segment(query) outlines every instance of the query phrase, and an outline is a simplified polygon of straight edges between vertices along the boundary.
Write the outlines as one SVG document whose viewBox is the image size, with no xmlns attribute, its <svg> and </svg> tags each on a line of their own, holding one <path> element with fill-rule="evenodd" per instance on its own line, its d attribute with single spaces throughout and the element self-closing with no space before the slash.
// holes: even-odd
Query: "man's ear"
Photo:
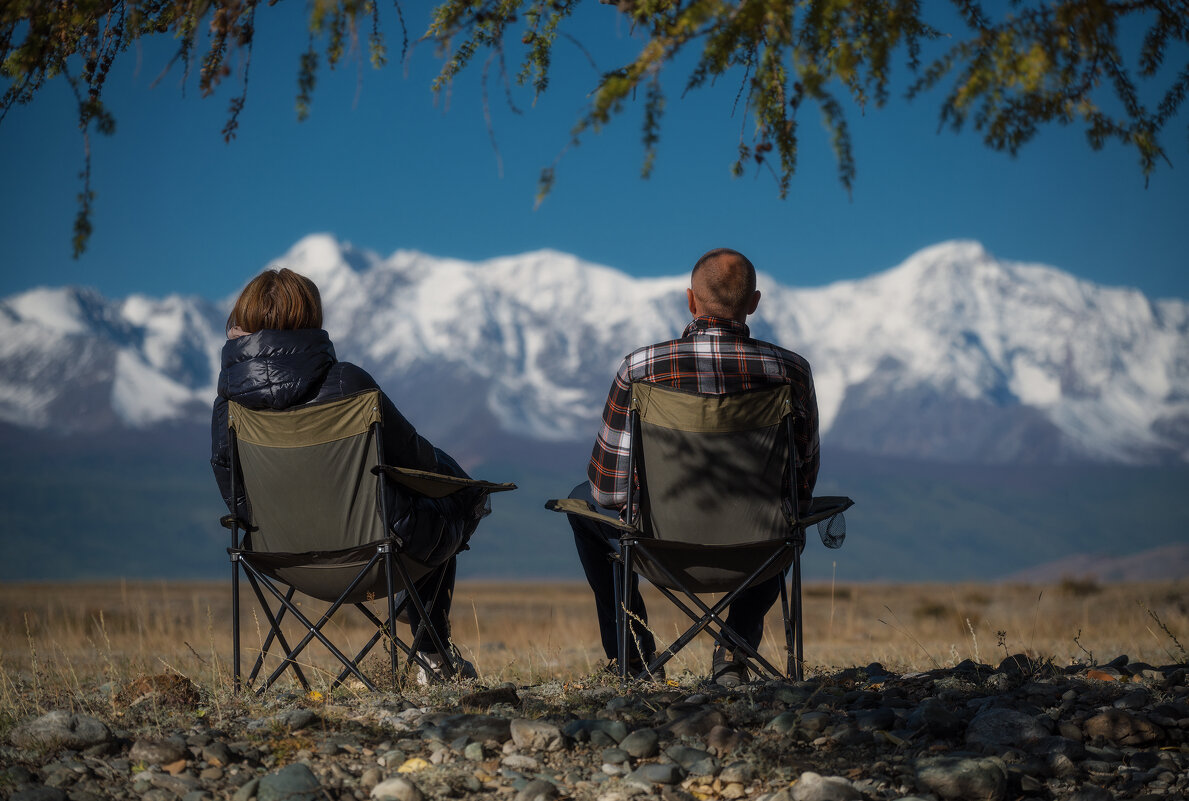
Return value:
<svg viewBox="0 0 1189 801">
<path fill-rule="evenodd" d="M 747 309 L 747 314 L 749 315 L 753 314 L 756 310 L 760 301 L 761 293 L 758 289 L 753 294 L 749 302 Z"/>
<path fill-rule="evenodd" d="M 691 289 L 687 289 L 687 294 L 688 306 L 690 313 L 696 317 L 698 314 L 696 302 L 694 294 L 691 287 Z"/>
</svg>

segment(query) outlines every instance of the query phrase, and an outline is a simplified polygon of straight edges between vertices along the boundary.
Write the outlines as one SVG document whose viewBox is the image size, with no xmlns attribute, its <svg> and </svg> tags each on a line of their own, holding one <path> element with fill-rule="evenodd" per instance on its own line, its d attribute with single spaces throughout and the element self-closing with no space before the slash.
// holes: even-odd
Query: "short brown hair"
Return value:
<svg viewBox="0 0 1189 801">
<path fill-rule="evenodd" d="M 706 309 L 715 315 L 730 317 L 745 309 L 756 289 L 756 275 L 754 266 L 746 256 L 739 252 L 728 248 L 716 248 L 700 256 L 691 273 L 691 286 L 695 294 Z"/>
<path fill-rule="evenodd" d="M 227 330 L 238 327 L 249 334 L 265 329 L 287 330 L 292 329 L 322 329 L 323 315 L 320 293 L 313 281 L 286 268 L 275 270 L 266 270 L 251 281 L 239 295 L 227 320 Z"/>
</svg>

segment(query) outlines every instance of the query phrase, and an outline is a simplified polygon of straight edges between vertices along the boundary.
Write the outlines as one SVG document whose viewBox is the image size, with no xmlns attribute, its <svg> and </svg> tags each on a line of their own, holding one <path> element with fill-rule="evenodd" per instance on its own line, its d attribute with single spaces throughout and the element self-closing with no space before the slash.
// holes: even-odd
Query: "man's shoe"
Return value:
<svg viewBox="0 0 1189 801">
<path fill-rule="evenodd" d="M 720 646 L 716 648 L 713 656 L 711 677 L 713 682 L 719 686 L 728 689 L 736 687 L 748 680 L 748 672 L 745 658 L 741 653 Z"/>
<path fill-rule="evenodd" d="M 461 657 L 456 649 L 451 648 L 455 673 L 454 680 L 478 679 L 477 671 L 473 663 Z M 439 673 L 443 663 L 440 655 L 435 652 L 419 652 L 418 657 L 426 662 Z M 417 663 L 414 678 L 417 685 L 423 687 L 428 687 L 431 682 L 431 677 L 423 666 Z"/>
</svg>

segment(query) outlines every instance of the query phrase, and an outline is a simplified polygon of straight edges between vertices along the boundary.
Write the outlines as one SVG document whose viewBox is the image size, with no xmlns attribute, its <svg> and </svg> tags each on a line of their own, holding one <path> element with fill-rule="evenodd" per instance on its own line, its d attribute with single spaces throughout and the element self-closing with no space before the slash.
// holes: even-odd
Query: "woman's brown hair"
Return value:
<svg viewBox="0 0 1189 801">
<path fill-rule="evenodd" d="M 266 270 L 251 281 L 240 294 L 227 320 L 227 331 L 237 327 L 248 333 L 254 333 L 264 329 L 289 329 L 322 328 L 323 315 L 320 294 L 315 284 L 309 279 L 286 268 L 278 270 Z"/>
</svg>

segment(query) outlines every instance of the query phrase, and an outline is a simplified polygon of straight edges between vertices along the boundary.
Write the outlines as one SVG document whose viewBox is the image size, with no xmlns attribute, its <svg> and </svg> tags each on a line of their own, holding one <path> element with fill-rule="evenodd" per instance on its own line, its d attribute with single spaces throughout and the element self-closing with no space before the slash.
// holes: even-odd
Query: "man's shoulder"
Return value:
<svg viewBox="0 0 1189 801">
<path fill-rule="evenodd" d="M 774 343 L 763 340 L 751 339 L 750 342 L 754 343 L 757 348 L 766 349 L 779 358 L 787 362 L 807 370 L 809 369 L 809 364 L 808 360 L 799 354 L 791 350 Z"/>
</svg>

